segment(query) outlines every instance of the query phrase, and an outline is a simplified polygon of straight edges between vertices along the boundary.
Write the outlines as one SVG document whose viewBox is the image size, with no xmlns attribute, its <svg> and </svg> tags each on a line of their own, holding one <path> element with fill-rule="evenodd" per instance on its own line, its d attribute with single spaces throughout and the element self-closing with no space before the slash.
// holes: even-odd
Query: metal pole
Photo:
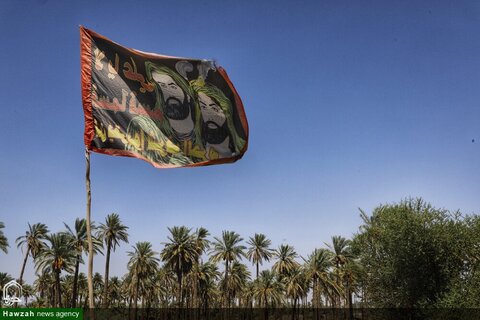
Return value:
<svg viewBox="0 0 480 320">
<path fill-rule="evenodd" d="M 88 258 L 88 274 L 87 278 L 88 284 L 88 292 L 89 308 L 92 309 L 94 308 L 93 283 L 92 275 L 93 273 L 93 246 L 91 230 L 91 199 L 90 176 L 90 153 L 87 147 L 85 151 L 86 165 L 86 182 L 87 204 L 86 216 L 87 232 L 87 238 L 89 251 Z"/>
</svg>

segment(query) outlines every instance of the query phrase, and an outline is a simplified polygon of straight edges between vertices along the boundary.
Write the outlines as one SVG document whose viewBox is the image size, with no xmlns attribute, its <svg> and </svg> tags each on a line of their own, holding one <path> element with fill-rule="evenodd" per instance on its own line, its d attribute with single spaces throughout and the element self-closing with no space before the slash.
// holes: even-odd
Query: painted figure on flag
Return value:
<svg viewBox="0 0 480 320">
<path fill-rule="evenodd" d="M 81 28 L 82 62 L 82 95 L 85 117 L 85 143 L 88 149 L 100 153 L 140 158 L 160 168 L 209 165 L 209 164 L 233 162 L 241 158 L 246 150 L 248 138 L 248 126 L 241 101 L 224 70 L 209 61 L 161 56 L 154 54 L 149 54 L 123 47 L 89 30 Z"/>
<path fill-rule="evenodd" d="M 205 146 L 205 154 L 207 159 L 211 159 L 212 149 L 216 152 L 219 158 L 231 157 L 239 153 L 245 142 L 238 134 L 233 124 L 232 117 L 232 107 L 230 102 L 220 90 L 214 86 L 203 81 L 202 79 L 191 82 L 196 93 L 201 112 L 201 122 L 200 126 L 202 139 Z"/>
<path fill-rule="evenodd" d="M 147 61 L 146 66 L 147 79 L 152 83 L 155 83 L 156 101 L 155 107 L 160 109 L 165 118 L 161 122 L 161 130 L 172 140 L 178 145 L 190 142 L 196 145 L 202 145 L 200 137 L 198 133 L 198 125 L 200 117 L 198 106 L 195 101 L 194 93 L 190 85 L 176 72 L 164 66 Z"/>
</svg>

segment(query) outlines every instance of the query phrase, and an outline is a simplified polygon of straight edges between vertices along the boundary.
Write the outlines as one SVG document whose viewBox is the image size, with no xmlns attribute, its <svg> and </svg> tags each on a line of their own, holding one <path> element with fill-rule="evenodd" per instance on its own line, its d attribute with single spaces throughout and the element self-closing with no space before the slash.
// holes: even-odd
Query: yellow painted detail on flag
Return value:
<svg viewBox="0 0 480 320">
<path fill-rule="evenodd" d="M 105 142 L 106 140 L 106 134 L 104 134 L 104 133 L 101 129 L 96 126 L 95 127 L 95 131 L 96 135 L 100 138 L 102 142 Z"/>
<path fill-rule="evenodd" d="M 209 155 L 209 159 L 214 160 L 219 158 L 219 154 L 215 149 L 211 148 L 210 147 Z"/>
<path fill-rule="evenodd" d="M 168 154 L 175 154 L 180 152 L 180 148 L 174 144 L 169 140 L 168 139 L 166 143 L 162 142 L 155 141 L 149 140 L 148 143 L 148 150 L 152 150 L 157 151 L 163 156 L 166 156 L 168 152 Z"/>
</svg>

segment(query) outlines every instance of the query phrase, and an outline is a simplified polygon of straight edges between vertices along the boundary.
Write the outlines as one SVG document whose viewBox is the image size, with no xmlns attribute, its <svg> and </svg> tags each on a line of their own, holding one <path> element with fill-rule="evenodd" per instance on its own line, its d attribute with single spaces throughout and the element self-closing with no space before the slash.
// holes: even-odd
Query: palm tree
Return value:
<svg viewBox="0 0 480 320">
<path fill-rule="evenodd" d="M 196 248 L 198 261 L 200 260 L 202 254 L 208 250 L 210 243 L 210 241 L 206 238 L 210 235 L 207 229 L 200 227 L 195 232 L 193 236 L 194 238 L 195 250 Z"/>
<path fill-rule="evenodd" d="M 255 281 L 249 281 L 246 283 L 242 293 L 243 305 L 246 308 L 253 308 L 253 304 L 255 297 L 255 287 L 258 280 L 256 277 Z"/>
<path fill-rule="evenodd" d="M 249 280 L 251 275 L 248 270 L 247 266 L 237 261 L 234 261 L 231 266 L 230 274 L 228 282 L 225 286 L 226 286 L 229 293 L 228 294 L 231 300 L 241 296 L 244 288 Z"/>
<path fill-rule="evenodd" d="M 0 272 L 0 287 L 2 288 L 10 281 L 14 279 L 7 273 Z"/>
<path fill-rule="evenodd" d="M 196 260 L 194 263 L 192 270 L 198 271 L 202 254 L 206 252 L 209 248 L 210 242 L 207 238 L 209 234 L 208 230 L 200 226 L 193 235 L 194 239 L 194 245 L 196 252 Z M 199 285 L 198 272 L 193 272 L 192 283 L 192 300 L 193 308 L 199 308 L 199 298 L 198 300 Z"/>
<path fill-rule="evenodd" d="M 25 246 L 25 257 L 23 262 L 19 279 L 20 284 L 22 283 L 23 279 L 24 272 L 28 257 L 30 254 L 34 260 L 45 245 L 44 241 L 48 232 L 49 232 L 48 228 L 45 224 L 41 223 L 37 223 L 32 226 L 29 222 L 28 229 L 23 237 L 22 235 L 16 239 L 17 247 Z"/>
<path fill-rule="evenodd" d="M 10 275 L 6 273 L 0 272 L 0 288 L 2 288 L 9 282 L 14 279 L 10 276 Z M 0 307 L 2 306 L 3 300 L 4 299 L 0 299 Z"/>
<path fill-rule="evenodd" d="M 371 229 L 374 225 L 375 221 L 375 217 L 373 216 L 368 216 L 368 215 L 365 211 L 360 208 L 358 208 L 360 212 L 360 216 L 364 224 L 359 227 L 360 230 L 365 232 Z M 382 211 L 382 209 L 379 210 Z"/>
<path fill-rule="evenodd" d="M 293 303 L 293 316 L 295 315 L 295 311 L 297 307 L 297 304 L 301 298 L 307 296 L 309 286 L 309 282 L 303 268 L 299 267 L 290 271 L 290 273 L 286 276 L 283 279 L 284 288 L 286 297 L 290 299 Z"/>
<path fill-rule="evenodd" d="M 351 252 L 350 245 L 351 241 L 344 238 L 340 236 L 332 236 L 332 245 L 328 244 L 327 245 L 333 255 L 333 261 L 335 265 L 335 271 L 337 279 L 337 284 L 340 288 L 341 284 L 341 276 L 342 270 L 341 270 L 344 266 L 348 262 L 350 258 L 354 258 Z M 349 308 L 352 308 L 351 294 L 347 289 L 345 300 L 348 300 Z M 340 304 L 340 296 L 338 301 Z"/>
<path fill-rule="evenodd" d="M 220 261 L 225 261 L 225 271 L 224 284 L 228 284 L 229 265 L 231 262 L 241 258 L 242 256 L 245 257 L 244 250 L 247 248 L 239 243 L 244 239 L 240 237 L 241 236 L 233 231 L 223 231 L 221 239 L 216 237 L 214 238 L 213 247 L 211 250 L 212 255 L 211 258 L 212 262 L 216 263 Z M 225 295 L 225 302 L 229 302 L 229 298 Z M 224 293 L 227 295 L 228 293 L 227 287 L 223 289 L 225 289 Z"/>
<path fill-rule="evenodd" d="M 52 283 L 52 278 L 51 273 L 47 272 L 42 272 L 39 276 L 37 273 L 37 278 L 34 282 L 34 285 L 35 291 L 39 293 L 39 297 L 40 299 L 44 299 L 47 295 Z"/>
<path fill-rule="evenodd" d="M 262 265 L 264 260 L 268 262 L 273 255 L 272 249 L 270 249 L 271 241 L 263 234 L 255 234 L 254 237 L 250 237 L 249 241 L 247 243 L 249 246 L 247 253 L 247 257 L 252 263 L 256 265 L 256 278 L 260 277 L 259 276 L 259 264 Z"/>
<path fill-rule="evenodd" d="M 86 275 L 82 272 L 80 272 L 78 276 L 78 296 L 77 303 L 79 303 L 79 306 L 82 306 L 82 300 L 83 302 L 83 308 L 86 308 L 87 304 L 88 292 L 88 280 Z"/>
<path fill-rule="evenodd" d="M 96 272 L 93 276 L 92 281 L 94 292 L 94 296 L 99 297 L 99 298 L 95 304 L 97 307 L 101 300 L 100 298 L 104 289 L 104 282 L 102 277 L 100 273 Z"/>
<path fill-rule="evenodd" d="M 5 226 L 3 222 L 0 222 L 0 250 L 6 252 L 4 253 L 8 253 L 8 249 L 7 249 L 9 246 L 8 241 L 2 230 Z"/>
<path fill-rule="evenodd" d="M 183 302 L 183 276 L 191 271 L 193 264 L 197 261 L 199 254 L 195 241 L 195 238 L 190 235 L 190 230 L 184 226 L 178 227 L 168 228 L 171 234 L 168 238 L 169 242 L 164 244 L 165 246 L 160 255 L 162 260 L 166 265 L 168 267 L 175 271 L 177 278 L 178 285 L 177 300 L 177 305 L 182 306 Z"/>
<path fill-rule="evenodd" d="M 127 231 L 128 227 L 122 224 L 118 214 L 112 213 L 107 216 L 105 220 L 105 224 L 101 224 L 98 231 L 97 238 L 104 242 L 107 250 L 106 255 L 106 259 L 104 281 L 104 293 L 103 302 L 105 307 L 108 306 L 108 296 L 109 270 L 110 258 L 111 250 L 115 251 L 117 246 L 119 246 L 121 241 L 128 243 L 128 233 Z"/>
<path fill-rule="evenodd" d="M 266 309 L 279 303 L 282 301 L 282 295 L 283 287 L 281 283 L 276 279 L 275 274 L 269 270 L 265 270 L 260 273 L 259 278 L 255 282 L 254 295 L 259 305 L 260 306 Z"/>
<path fill-rule="evenodd" d="M 328 244 L 327 245 L 328 247 L 334 255 L 333 260 L 337 268 L 339 268 L 345 264 L 349 258 L 353 257 L 352 256 L 350 248 L 351 241 L 340 236 L 332 236 L 332 245 Z"/>
<path fill-rule="evenodd" d="M 216 288 L 215 284 L 220 277 L 220 273 L 217 266 L 211 262 L 207 262 L 205 263 L 201 263 L 198 267 L 198 276 L 197 276 L 199 283 L 199 294 L 201 298 L 200 300 L 203 305 L 198 307 L 210 308 L 210 302 L 214 300 L 214 298 L 217 294 Z"/>
<path fill-rule="evenodd" d="M 76 256 L 74 248 L 71 245 L 68 236 L 64 233 L 49 234 L 45 237 L 48 242 L 50 242 L 50 245 L 43 249 L 37 256 L 36 265 L 37 270 L 47 271 L 51 271 L 54 273 L 56 286 L 56 298 L 55 305 L 62 308 L 60 275 L 62 270 L 69 272 L 73 272 L 72 271 Z"/>
<path fill-rule="evenodd" d="M 306 260 L 304 258 L 305 264 L 306 275 L 312 282 L 312 287 L 313 291 L 312 300 L 312 305 L 315 309 L 321 307 L 321 299 L 320 288 L 323 287 L 326 294 L 330 293 L 332 291 L 337 292 L 339 290 L 334 281 L 332 281 L 330 275 L 329 271 L 332 266 L 332 254 L 326 249 L 315 249 L 312 254 L 309 255 Z"/>
<path fill-rule="evenodd" d="M 108 290 L 108 294 L 113 304 L 117 303 L 117 307 L 120 307 L 119 303 L 122 299 L 122 294 L 121 290 L 122 286 L 122 282 L 119 278 L 115 276 L 110 279 L 110 285 Z"/>
<path fill-rule="evenodd" d="M 72 294 L 74 286 L 74 276 L 69 274 L 68 274 L 61 278 L 62 292 L 62 301 L 67 301 L 68 306 L 70 306 Z"/>
<path fill-rule="evenodd" d="M 275 256 L 278 260 L 273 264 L 272 270 L 280 276 L 285 276 L 293 270 L 299 267 L 299 263 L 295 260 L 298 256 L 293 247 L 289 245 L 282 244 L 274 253 Z"/>
<path fill-rule="evenodd" d="M 130 259 L 127 266 L 132 277 L 132 281 L 134 286 L 133 298 L 136 310 L 139 296 L 139 291 L 140 285 L 145 283 L 148 278 L 154 276 L 158 270 L 159 264 L 159 259 L 155 257 L 158 253 L 153 251 L 152 248 L 151 243 L 147 242 L 139 242 L 133 247 L 135 251 L 128 252 Z"/>
<path fill-rule="evenodd" d="M 355 291 L 355 286 L 359 278 L 363 272 L 361 264 L 354 257 L 350 257 L 345 264 L 342 269 L 342 278 L 345 284 L 345 291 L 347 298 L 349 309 L 349 313 L 350 319 L 353 319 L 353 298 L 352 296 Z"/>
<path fill-rule="evenodd" d="M 164 265 L 159 270 L 157 274 L 157 279 L 158 279 L 156 284 L 157 288 L 155 289 L 156 293 L 159 297 L 159 302 L 164 306 L 169 306 L 173 292 L 178 293 L 176 286 L 177 284 L 177 280 L 176 275 L 174 270 Z"/>
<path fill-rule="evenodd" d="M 77 299 L 78 295 L 78 281 L 79 267 L 80 263 L 83 263 L 82 258 L 83 252 L 88 253 L 89 248 L 87 238 L 87 229 L 86 220 L 77 218 L 75 221 L 74 230 L 72 230 L 65 222 L 64 224 L 67 230 L 65 233 L 68 236 L 70 244 L 76 251 L 75 271 L 74 273 L 72 293 L 71 302 L 71 307 L 76 308 Z M 96 237 L 92 237 L 93 247 L 94 254 L 95 253 L 101 252 L 100 249 L 102 246 L 102 242 Z M 91 228 L 93 231 L 96 227 L 92 224 Z"/>
</svg>

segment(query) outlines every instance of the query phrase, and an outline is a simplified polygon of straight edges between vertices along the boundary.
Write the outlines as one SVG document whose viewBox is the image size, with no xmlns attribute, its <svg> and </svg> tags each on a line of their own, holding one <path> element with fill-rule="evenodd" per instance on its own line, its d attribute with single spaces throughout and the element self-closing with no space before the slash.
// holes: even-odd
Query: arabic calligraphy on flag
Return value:
<svg viewBox="0 0 480 320">
<path fill-rule="evenodd" d="M 105 154 L 140 158 L 159 168 L 199 166 L 221 163 L 233 162 L 241 158 L 247 149 L 248 141 L 248 124 L 241 100 L 223 68 L 215 65 L 212 61 L 165 56 L 143 52 L 121 46 L 102 36 L 88 29 L 80 27 L 81 45 L 81 68 L 82 100 L 85 118 L 84 142 L 89 150 Z"/>
</svg>

